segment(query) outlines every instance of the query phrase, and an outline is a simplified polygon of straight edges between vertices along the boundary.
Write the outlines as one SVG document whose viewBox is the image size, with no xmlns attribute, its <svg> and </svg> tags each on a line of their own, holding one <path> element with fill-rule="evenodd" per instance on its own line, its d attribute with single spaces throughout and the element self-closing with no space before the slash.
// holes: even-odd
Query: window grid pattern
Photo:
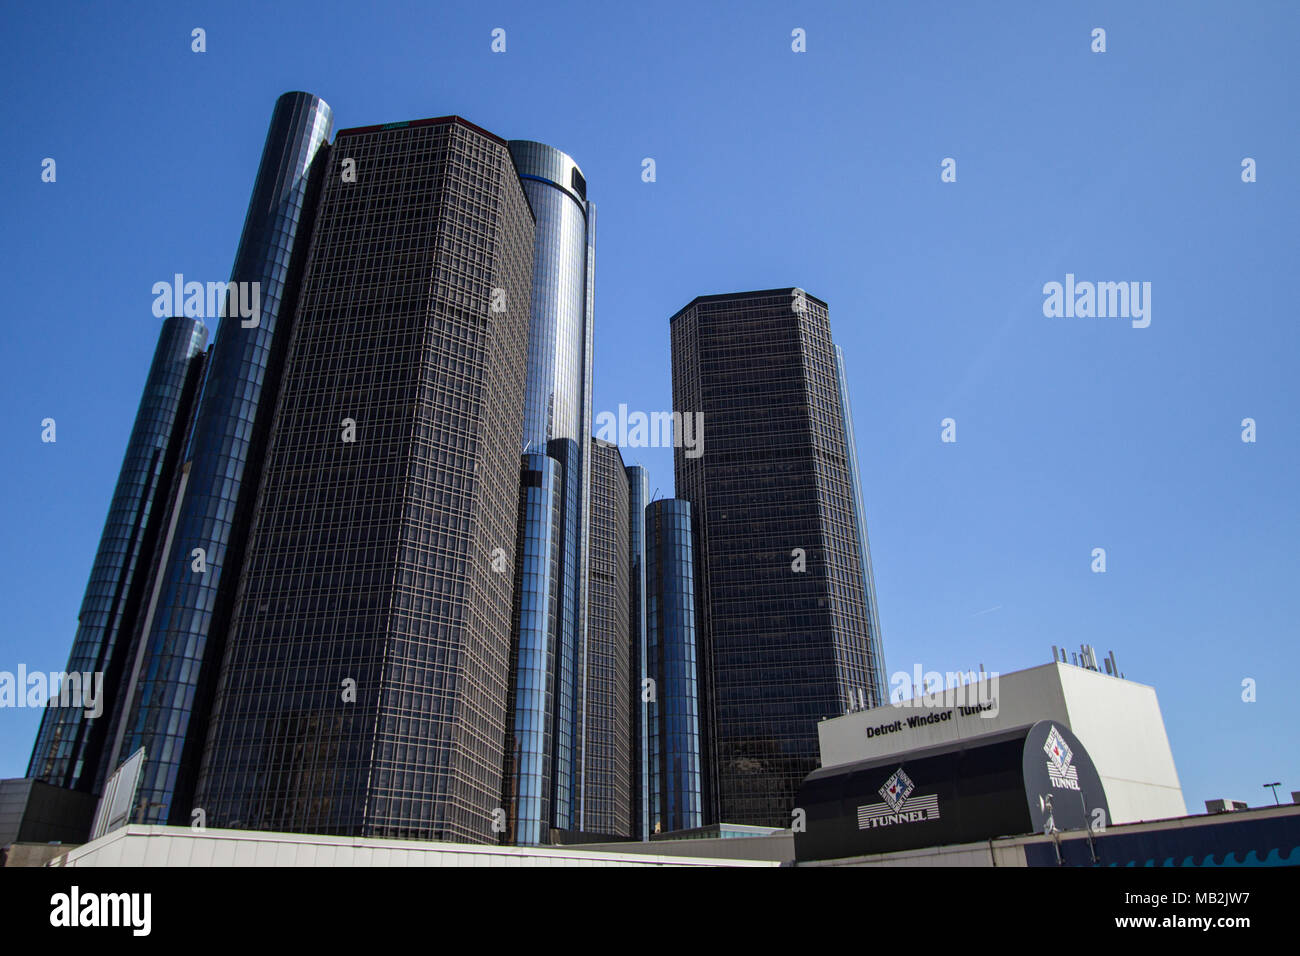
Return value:
<svg viewBox="0 0 1300 956">
<path fill-rule="evenodd" d="M 702 758 L 694 553 L 690 502 L 679 499 L 663 499 L 653 502 L 646 511 L 647 564 L 647 643 L 648 673 L 655 689 L 648 708 L 649 825 L 653 834 L 704 826 Z"/>
<path fill-rule="evenodd" d="M 333 115 L 325 102 L 307 93 L 288 93 L 277 100 L 230 282 L 257 282 L 261 291 L 258 325 L 245 329 L 238 313 L 222 318 L 209 359 L 184 467 L 183 494 L 177 506 L 171 546 L 159 567 L 159 593 L 151 597 L 152 615 L 146 612 L 137 661 L 128 692 L 130 707 L 120 733 L 99 771 L 102 781 L 125 756 L 144 746 L 146 753 L 134 822 L 164 823 L 173 818 L 173 797 L 191 785 L 202 734 L 189 732 L 196 705 L 202 722 L 242 556 L 247 510 L 255 494 L 261 455 L 249 452 L 264 440 L 279 371 L 272 357 L 283 353 L 312 212 L 309 196 L 317 154 L 326 153 Z M 190 807 L 178 806 L 173 822 L 189 823 Z M 195 570 L 193 551 L 204 549 L 204 571 Z"/>
<path fill-rule="evenodd" d="M 628 689 L 631 682 L 629 563 L 629 488 L 624 464 L 617 446 L 593 438 L 591 446 L 591 519 L 589 581 L 589 623 L 587 647 L 587 718 L 585 722 L 584 831 L 624 837 L 632 836 L 631 754 L 632 714 Z"/>
<path fill-rule="evenodd" d="M 794 289 L 697 298 L 671 320 L 674 408 L 705 413 L 708 453 L 692 460 L 676 452 L 675 473 L 679 494 L 694 504 L 700 545 L 705 657 L 706 739 L 711 743 L 708 805 L 716 820 L 740 824 L 788 827 L 798 785 L 820 762 L 816 722 L 867 701 L 874 683 L 862 565 L 837 372 L 825 304 L 805 294 L 803 310 L 796 311 Z M 793 570 L 797 548 L 803 552 L 806 571 Z"/>
<path fill-rule="evenodd" d="M 630 668 L 632 679 L 627 689 L 633 717 L 631 740 L 633 836 L 643 840 L 649 840 L 649 790 L 647 737 L 648 703 L 642 699 L 647 676 L 646 562 L 645 515 L 649 500 L 649 476 L 644 466 L 634 465 L 626 468 L 628 489 L 629 537 L 629 625 L 631 656 Z"/>
<path fill-rule="evenodd" d="M 870 686 L 864 689 L 860 706 L 865 709 L 880 706 L 887 702 L 887 683 L 883 652 L 883 640 L 879 618 L 866 519 L 865 500 L 861 479 L 845 362 L 842 351 L 837 344 L 834 348 L 839 391 L 844 420 L 843 424 L 850 475 L 850 490 L 853 496 L 854 515 L 859 538 L 859 552 L 862 559 L 863 587 L 868 632 L 866 665 Z"/>
<path fill-rule="evenodd" d="M 508 146 L 536 220 L 527 387 L 524 418 L 523 451 L 535 453 L 543 450 L 562 464 L 562 558 L 560 588 L 560 625 L 553 702 L 552 825 L 563 830 L 583 830 L 584 723 L 586 718 L 587 581 L 590 467 L 586 454 L 589 440 L 595 209 L 571 186 L 576 165 L 570 156 L 546 144 L 512 140 Z"/>
<path fill-rule="evenodd" d="M 514 574 L 500 571 L 499 548 L 513 557 L 517 521 L 533 220 L 504 145 L 454 119 L 431 125 L 355 131 L 336 140 L 260 495 L 256 525 L 220 680 L 198 793 L 210 824 L 350 835 L 496 842 L 493 820 L 502 796 Z M 492 311 L 493 289 L 507 289 L 506 311 Z M 342 182 L 340 163 L 355 160 L 356 183 Z M 355 420 L 355 443 L 342 441 L 343 419 Z M 355 681 L 355 701 L 343 699 L 343 681 Z"/>
<path fill-rule="evenodd" d="M 523 455 L 523 471 L 520 492 L 519 535 L 514 602 L 510 694 L 508 705 L 510 735 L 507 740 L 503 806 L 507 813 L 507 829 L 502 837 L 504 843 L 518 845 L 543 845 L 549 841 L 555 655 L 558 638 L 562 525 L 560 521 L 562 484 L 561 465 L 543 454 Z"/>
<path fill-rule="evenodd" d="M 114 697 L 128 654 L 135 607 L 155 554 L 157 513 L 164 512 L 175 463 L 181 449 L 207 340 L 207 329 L 201 320 L 175 316 L 163 322 L 79 614 L 78 626 L 66 672 L 104 673 L 105 710 L 98 719 L 85 716 L 83 707 L 48 708 L 44 712 L 27 775 L 57 786 L 78 790 L 91 790 L 110 717 L 108 701 Z"/>
</svg>

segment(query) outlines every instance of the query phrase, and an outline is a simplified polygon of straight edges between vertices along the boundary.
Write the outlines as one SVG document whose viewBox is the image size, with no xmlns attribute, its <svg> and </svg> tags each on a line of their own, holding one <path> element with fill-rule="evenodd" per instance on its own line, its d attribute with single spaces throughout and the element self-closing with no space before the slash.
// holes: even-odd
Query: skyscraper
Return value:
<svg viewBox="0 0 1300 956">
<path fill-rule="evenodd" d="M 147 754 L 140 781 L 138 822 L 190 822 L 190 801 L 216 665 L 229 619 L 282 360 L 306 251 L 332 116 L 329 106 L 313 94 L 285 93 L 276 103 L 231 275 L 231 285 L 250 283 L 260 307 L 250 321 L 227 306 L 209 358 L 171 514 L 132 653 L 122 712 L 100 770 L 100 782 L 127 756 L 142 746 Z"/>
<path fill-rule="evenodd" d="M 854 514 L 858 531 L 868 634 L 868 657 L 871 683 L 875 690 L 877 702 L 883 702 L 887 685 L 884 662 L 880 625 L 866 520 L 865 503 L 861 488 L 861 480 L 846 368 L 842 348 L 834 345 L 836 376 L 843 416 L 843 427 L 846 444 L 846 455 L 850 472 L 850 488 L 853 495 Z M 867 706 L 860 701 L 859 707 Z"/>
<path fill-rule="evenodd" d="M 692 503 L 699 541 L 702 625 L 705 636 L 705 731 L 709 744 L 711 822 L 787 827 L 799 782 L 818 765 L 817 720 L 884 701 L 878 635 L 873 632 L 874 597 L 865 592 L 870 579 L 865 527 L 856 490 L 841 384 L 825 303 L 796 288 L 698 297 L 671 318 L 674 409 L 702 413 L 708 436 L 707 453 L 694 459 L 675 451 L 677 493 Z"/>
<path fill-rule="evenodd" d="M 629 688 L 632 682 L 629 587 L 630 542 L 628 478 L 618 446 L 593 438 L 591 442 L 591 505 L 589 622 L 586 660 L 587 718 L 584 723 L 584 831 L 618 836 L 632 836 L 631 749 L 633 716 Z"/>
<path fill-rule="evenodd" d="M 629 631 L 631 650 L 629 692 L 632 717 L 632 737 L 630 745 L 633 836 L 642 840 L 649 840 L 648 702 L 644 690 L 648 676 L 647 663 L 647 630 L 646 511 L 650 496 L 648 472 L 642 465 L 630 465 L 625 468 L 628 484 L 629 536 Z"/>
<path fill-rule="evenodd" d="M 681 499 L 659 499 L 647 506 L 645 520 L 646 548 L 647 611 L 646 665 L 652 691 L 647 708 L 648 817 L 651 833 L 697 828 L 704 824 L 703 742 L 700 710 L 698 624 L 695 590 L 696 577 L 691 504 Z"/>
<path fill-rule="evenodd" d="M 517 527 L 519 534 L 517 553 L 510 664 L 511 680 L 507 703 L 507 732 L 502 803 L 507 815 L 501 838 L 506 844 L 539 845 L 549 842 L 551 819 L 555 661 L 558 638 L 562 548 L 561 465 L 545 454 L 525 454 L 523 459 Z"/>
<path fill-rule="evenodd" d="M 550 842 L 550 830 L 632 833 L 632 659 L 645 641 L 631 606 L 630 566 L 643 576 L 643 518 L 633 519 L 630 492 L 645 506 L 644 474 L 634 491 L 615 447 L 595 447 L 590 439 L 595 214 L 582 172 L 568 155 L 540 143 L 503 140 L 455 116 L 346 130 L 330 146 L 331 112 L 307 93 L 289 93 L 275 106 L 231 279 L 232 290 L 253 286 L 254 316 L 227 307 L 189 410 L 179 417 L 144 537 L 149 556 L 136 570 L 122 618 L 115 711 L 100 724 L 89 777 L 95 792 L 129 754 L 144 751 L 134 822 L 190 823 L 195 810 L 213 826 L 536 843 Z M 601 458 L 599 550 L 590 547 L 593 456 Z"/>
<path fill-rule="evenodd" d="M 548 763 L 550 767 L 550 825 L 561 830 L 583 830 L 582 809 L 586 704 L 587 578 L 590 480 L 589 457 L 594 280 L 595 206 L 587 200 L 585 176 L 570 156 L 552 147 L 529 141 L 510 141 L 510 151 L 536 221 L 527 378 L 522 454 L 545 454 L 557 462 L 561 492 L 559 502 L 560 567 L 559 592 L 553 599 L 558 615 L 553 655 L 551 755 L 521 756 L 516 768 Z M 541 626 L 539 617 L 515 621 L 515 644 L 524 647 L 540 648 L 541 633 L 523 634 L 522 628 Z M 532 511 L 528 521 L 551 525 L 558 520 L 548 506 Z M 528 715 L 516 714 L 516 741 L 544 742 L 517 725 Z M 536 526 L 521 529 L 520 542 L 542 537 Z"/>
<path fill-rule="evenodd" d="M 509 565 L 516 533 L 534 235 L 534 222 L 504 141 L 456 116 L 341 131 L 333 148 L 258 500 L 257 514 L 219 679 L 196 801 L 212 826 L 493 842 L 503 786 L 514 578 Z"/>
<path fill-rule="evenodd" d="M 174 316 L 163 323 L 85 593 L 67 672 L 103 674 L 103 711 L 99 718 L 86 717 L 83 707 L 48 708 L 44 713 L 27 775 L 62 788 L 93 792 L 109 726 L 121 703 L 120 687 L 140 599 L 158 544 L 159 525 L 173 483 L 203 365 L 207 331 L 201 320 Z"/>
</svg>

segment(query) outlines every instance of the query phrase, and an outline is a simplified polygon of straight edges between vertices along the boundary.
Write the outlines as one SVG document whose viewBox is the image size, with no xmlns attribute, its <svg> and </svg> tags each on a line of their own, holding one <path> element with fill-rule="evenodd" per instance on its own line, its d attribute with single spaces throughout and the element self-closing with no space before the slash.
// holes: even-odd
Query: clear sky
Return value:
<svg viewBox="0 0 1300 956">
<path fill-rule="evenodd" d="M 888 670 L 985 668 L 1005 672 L 1048 661 L 1052 644 L 1114 650 L 1128 678 L 1156 686 L 1189 810 L 1216 796 L 1271 802 L 1265 781 L 1300 791 L 1300 765 L 1290 744 L 1300 723 L 1297 561 L 1296 223 L 1300 221 L 1299 6 L 1293 3 L 377 3 L 5 5 L 0 66 L 6 315 L 0 322 L 0 395 L 6 466 L 0 470 L 0 670 L 61 670 L 158 329 L 151 286 L 178 273 L 203 281 L 228 278 L 273 101 L 288 89 L 313 91 L 333 106 L 337 128 L 457 113 L 502 136 L 553 143 L 579 161 L 598 209 L 595 411 L 671 407 L 668 317 L 696 295 L 797 285 L 829 303 L 833 333 L 848 362 Z M 1151 282 L 1151 325 L 1140 330 L 1123 318 L 1045 318 L 1043 286 L 1070 273 L 1080 280 Z M 0 709 L 0 777 L 24 774 L 40 713 Z M 650 467 L 652 488 L 671 494 L 671 451 L 626 448 L 624 458 Z M 40 442 L 42 418 L 57 419 L 57 443 Z M 955 419 L 957 442 L 941 442 L 941 419 Z M 206 53 L 191 52 L 192 28 L 206 30 Z M 944 158 L 956 159 L 957 182 L 940 182 Z M 56 159 L 57 181 L 41 182 L 43 158 Z M 1092 573 L 1093 548 L 1106 549 L 1106 573 Z M 506 29 L 506 53 L 490 51 L 495 27 Z M 1256 160 L 1258 182 L 1242 182 L 1244 157 Z M 1257 442 L 1240 440 L 1245 417 L 1257 421 Z M 1091 52 L 1095 27 L 1106 29 L 1106 53 Z M 805 29 L 807 52 L 791 51 L 793 29 Z M 655 159 L 657 181 L 642 182 L 643 158 Z M 1244 679 L 1256 681 L 1255 702 L 1242 701 Z"/>
</svg>

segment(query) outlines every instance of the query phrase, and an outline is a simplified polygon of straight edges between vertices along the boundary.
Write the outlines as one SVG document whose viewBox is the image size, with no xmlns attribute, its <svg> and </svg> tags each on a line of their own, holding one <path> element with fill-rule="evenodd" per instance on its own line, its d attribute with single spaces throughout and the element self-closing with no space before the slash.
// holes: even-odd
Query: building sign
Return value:
<svg viewBox="0 0 1300 956">
<path fill-rule="evenodd" d="M 1025 744 L 1023 770 L 1025 791 L 1030 800 L 1030 813 L 1034 832 L 1045 832 L 1050 826 L 1059 831 L 1078 830 L 1109 821 L 1109 811 L 1100 777 L 1084 747 L 1063 722 L 1041 720 L 1030 728 Z M 1050 796 L 1050 810 L 1047 805 Z"/>
<path fill-rule="evenodd" d="M 806 814 L 806 830 L 795 833 L 796 855 L 800 860 L 831 859 L 988 840 L 1043 831 L 1049 824 L 1060 832 L 1088 828 L 1098 809 L 1108 813 L 1104 790 L 1085 748 L 1062 721 L 1041 721 L 1035 724 L 949 742 L 905 753 L 819 769 L 804 779 L 796 803 Z"/>
<path fill-rule="evenodd" d="M 937 794 L 924 794 L 913 797 L 915 786 L 903 769 L 899 767 L 878 790 L 886 802 L 869 804 L 857 807 L 858 829 L 922 822 L 940 818 Z"/>
</svg>

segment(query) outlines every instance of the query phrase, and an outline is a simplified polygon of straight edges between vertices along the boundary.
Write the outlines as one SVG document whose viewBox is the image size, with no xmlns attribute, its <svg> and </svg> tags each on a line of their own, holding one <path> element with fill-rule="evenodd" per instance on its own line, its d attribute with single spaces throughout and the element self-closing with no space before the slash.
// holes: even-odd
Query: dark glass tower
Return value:
<svg viewBox="0 0 1300 956">
<path fill-rule="evenodd" d="M 69 789 L 92 792 L 109 726 L 120 702 L 120 686 L 140 599 L 157 546 L 158 528 L 174 478 L 202 368 L 208 331 L 201 320 L 174 316 L 163 323 L 82 603 L 77 631 L 66 671 L 103 673 L 103 710 L 99 718 L 87 718 L 82 707 L 49 708 L 44 712 L 27 776 Z"/>
<path fill-rule="evenodd" d="M 887 684 L 883 653 L 881 632 L 867 528 L 865 504 L 862 490 L 858 456 L 844 356 L 841 347 L 834 345 L 837 382 L 843 414 L 843 428 L 845 437 L 855 518 L 859 535 L 859 550 L 862 557 L 863 591 L 866 604 L 866 617 L 868 633 L 868 663 L 877 701 L 883 701 Z M 859 707 L 866 708 L 865 691 L 860 694 Z"/>
<path fill-rule="evenodd" d="M 310 233 L 323 155 L 332 124 L 330 107 L 314 95 L 294 92 L 277 99 L 232 273 L 231 283 L 256 283 L 261 306 L 255 324 L 228 307 L 211 351 L 159 563 L 146 600 L 127 685 L 126 707 L 100 772 L 101 780 L 139 746 L 146 750 L 135 823 L 189 823 L 193 782 L 216 666 L 227 627 L 282 360 Z"/>
<path fill-rule="evenodd" d="M 257 510 L 219 679 L 196 800 L 211 826 L 494 843 L 503 790 L 514 576 L 511 566 L 520 501 L 520 461 L 534 240 L 534 222 L 504 141 L 456 116 L 340 131 L 334 143 L 264 469 Z M 553 502 L 559 474 L 538 466 L 538 505 Z M 358 175 L 351 182 L 341 173 L 348 159 Z"/>
<path fill-rule="evenodd" d="M 629 698 L 632 710 L 632 736 L 631 743 L 633 836 L 643 840 L 649 840 L 648 701 L 644 699 L 645 682 L 648 677 L 646 599 L 647 591 L 645 518 L 650 495 L 647 469 L 638 465 L 627 466 L 629 529 L 629 630 L 631 650 Z"/>
<path fill-rule="evenodd" d="M 556 460 L 542 454 L 524 455 L 518 519 L 519 538 L 517 555 L 510 668 L 511 682 L 507 711 L 509 719 L 503 779 L 507 829 L 502 835 L 505 844 L 538 845 L 549 843 L 555 658 L 559 623 L 559 586 L 562 552 L 561 466 Z"/>
<path fill-rule="evenodd" d="M 595 224 L 595 205 L 587 201 L 586 179 L 572 158 L 551 146 L 529 141 L 510 141 L 509 148 L 536 222 L 526 398 L 523 419 L 522 451 L 526 454 L 544 453 L 559 463 L 561 480 L 560 513 L 561 564 L 556 603 L 558 618 L 552 686 L 551 826 L 563 830 L 585 829 L 582 813 L 586 703 L 587 577 L 589 522 L 589 456 Z M 555 515 L 538 510 L 530 520 L 553 525 Z M 522 528 L 520 541 L 541 535 L 537 528 Z M 522 622 L 516 621 L 516 644 L 523 644 Z"/>
<path fill-rule="evenodd" d="M 652 833 L 696 828 L 704 825 L 702 748 L 694 552 L 690 502 L 678 499 L 660 499 L 650 504 L 645 516 L 647 584 L 647 670 L 655 691 L 647 709 L 649 824 Z"/>
<path fill-rule="evenodd" d="M 587 689 L 587 718 L 584 723 L 586 770 L 584 777 L 583 819 L 585 831 L 623 837 L 632 837 L 631 748 L 632 731 L 629 578 L 630 549 L 628 480 L 618 446 L 593 438 L 591 445 L 590 593 L 586 683 Z"/>
<path fill-rule="evenodd" d="M 868 595 L 864 527 L 854 485 L 840 381 L 825 303 L 795 288 L 699 297 L 671 318 L 674 409 L 704 414 L 706 453 L 694 459 L 675 451 L 677 493 L 693 503 L 699 541 L 703 630 L 706 636 L 705 698 L 713 822 L 789 827 L 798 783 L 819 764 L 817 720 L 885 701 Z"/>
</svg>

